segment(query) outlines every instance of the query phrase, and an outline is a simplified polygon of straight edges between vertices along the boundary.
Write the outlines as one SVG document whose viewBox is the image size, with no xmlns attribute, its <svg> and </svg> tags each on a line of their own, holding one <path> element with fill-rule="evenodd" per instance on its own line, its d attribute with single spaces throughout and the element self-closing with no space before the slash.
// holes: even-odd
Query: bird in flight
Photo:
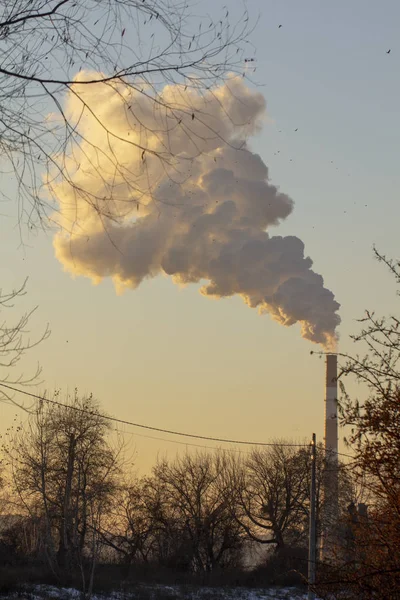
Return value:
<svg viewBox="0 0 400 600">
<path fill-rule="evenodd" d="M 293 131 L 297 132 L 298 130 L 298 128 L 297 128 Z"/>
<path fill-rule="evenodd" d="M 386 54 L 390 54 L 391 50 L 390 48 L 387 52 L 386 50 Z"/>
<path fill-rule="evenodd" d="M 281 28 L 282 26 L 282 24 L 279 24 L 278 28 Z"/>
</svg>

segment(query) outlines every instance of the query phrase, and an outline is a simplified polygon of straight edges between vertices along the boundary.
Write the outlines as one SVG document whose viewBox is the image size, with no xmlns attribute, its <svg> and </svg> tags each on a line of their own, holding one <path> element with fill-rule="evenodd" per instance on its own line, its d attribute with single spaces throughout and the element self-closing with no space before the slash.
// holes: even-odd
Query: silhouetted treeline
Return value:
<svg viewBox="0 0 400 600">
<path fill-rule="evenodd" d="M 192 581 L 234 583 L 258 583 L 264 576 L 270 583 L 301 582 L 307 571 L 307 549 L 310 473 L 310 453 L 307 445 L 297 447 L 281 443 L 240 453 L 221 450 L 182 454 L 172 460 L 160 459 L 147 477 L 135 477 L 129 472 L 124 444 L 113 432 L 93 398 L 81 398 L 76 394 L 63 405 L 42 403 L 24 426 L 10 432 L 10 441 L 4 448 L 7 459 L 4 471 L 0 556 L 3 566 L 20 568 L 21 578 L 30 577 L 29 568 L 38 579 L 46 573 L 51 580 L 65 584 L 78 580 L 86 595 L 90 596 L 93 587 L 107 569 L 119 579 L 140 578 L 168 581 Z M 318 522 L 321 529 L 322 501 L 321 485 L 324 462 L 324 452 L 318 452 Z M 351 485 L 343 478 L 342 491 L 350 498 Z"/>
</svg>

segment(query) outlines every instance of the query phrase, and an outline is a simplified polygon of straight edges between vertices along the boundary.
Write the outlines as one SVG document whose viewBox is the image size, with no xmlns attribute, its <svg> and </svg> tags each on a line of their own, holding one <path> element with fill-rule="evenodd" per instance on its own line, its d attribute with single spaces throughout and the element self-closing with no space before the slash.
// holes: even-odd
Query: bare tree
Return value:
<svg viewBox="0 0 400 600">
<path fill-rule="evenodd" d="M 214 569 L 237 565 L 243 545 L 243 537 L 241 529 L 230 509 L 228 494 L 229 490 L 225 484 L 223 475 L 227 465 L 227 456 L 223 453 L 210 454 L 198 453 L 194 455 L 187 454 L 170 463 L 165 460 L 158 462 L 153 471 L 153 485 L 158 491 L 159 502 L 157 508 L 159 521 L 165 533 L 165 541 L 169 541 L 178 561 L 183 558 L 188 568 L 196 572 L 210 572 Z M 176 537 L 171 539 L 170 534 Z"/>
<path fill-rule="evenodd" d="M 366 311 L 365 317 L 361 318 L 362 329 L 359 334 L 352 336 L 353 341 L 366 350 L 364 355 L 342 355 L 344 362 L 340 373 L 342 393 L 344 399 L 340 408 L 342 424 L 351 429 L 346 441 L 354 453 L 353 468 L 361 482 L 365 482 L 379 501 L 389 502 L 393 501 L 393 509 L 397 512 L 398 492 L 400 488 L 400 468 L 398 459 L 400 451 L 399 425 L 400 421 L 400 319 L 393 315 L 387 317 L 378 317 L 374 312 Z M 349 395 L 344 384 L 344 377 L 353 377 L 361 384 L 366 396 L 364 401 Z M 388 268 L 399 285 L 400 273 L 399 262 L 388 259 L 375 249 L 375 257 Z"/>
<path fill-rule="evenodd" d="M 297 448 L 292 447 L 277 443 L 277 445 L 263 449 L 254 449 L 249 456 L 236 470 L 236 491 L 238 506 L 237 517 L 251 539 L 262 544 L 271 544 L 279 551 L 289 540 L 293 541 L 304 533 L 306 526 L 306 520 L 309 492 L 307 487 L 309 458 L 306 453 L 299 453 Z"/>
<path fill-rule="evenodd" d="M 14 371 L 18 366 L 25 353 L 35 347 L 49 336 L 50 331 L 47 325 L 42 334 L 33 339 L 29 338 L 29 332 L 27 328 L 31 317 L 37 307 L 32 310 L 23 314 L 17 320 L 11 324 L 1 317 L 0 328 L 0 383 L 7 384 L 0 387 L 0 401 L 16 404 L 13 392 L 8 386 L 12 387 L 16 384 L 21 385 L 30 385 L 37 384 L 41 373 L 41 369 L 38 365 L 37 370 L 29 375 L 20 372 L 13 376 Z M 14 302 L 26 294 L 26 279 L 22 286 L 7 293 L 0 291 L 0 313 L 6 310 L 15 308 Z"/>
<path fill-rule="evenodd" d="M 92 570 L 95 564 L 98 546 L 97 532 L 116 487 L 119 470 L 120 449 L 113 449 L 107 439 L 109 425 L 99 410 L 97 404 L 92 397 L 80 398 L 76 392 L 72 397 L 68 397 L 65 405 L 42 402 L 37 410 L 29 419 L 25 427 L 15 435 L 8 451 L 8 456 L 12 473 L 12 480 L 20 509 L 31 515 L 40 515 L 43 523 L 43 540 L 42 545 L 48 564 L 54 573 L 62 579 L 67 579 L 74 569 L 81 569 L 84 590 L 89 587 L 85 565 L 89 556 Z"/>
<path fill-rule="evenodd" d="M 128 574 L 130 565 L 134 562 L 149 562 L 157 553 L 155 549 L 157 541 L 157 536 L 160 526 L 157 496 L 154 492 L 154 487 L 147 478 L 137 478 L 120 487 L 114 498 L 113 504 L 99 530 L 100 539 L 105 546 L 110 548 L 120 557 L 127 568 Z"/>
<path fill-rule="evenodd" d="M 125 105 L 127 129 L 129 125 L 129 114 L 137 111 L 141 132 L 139 138 L 124 140 L 128 150 L 141 152 L 144 166 L 146 156 L 156 155 L 164 165 L 173 164 L 174 149 L 170 147 L 155 149 L 152 139 L 177 127 L 196 144 L 205 136 L 216 135 L 211 126 L 203 125 L 201 133 L 193 122 L 203 117 L 197 107 L 191 105 L 190 95 L 182 93 L 191 89 L 202 95 L 229 73 L 247 74 L 254 58 L 245 53 L 249 26 L 249 18 L 245 9 L 241 19 L 233 24 L 229 20 L 229 9 L 223 8 L 220 17 L 214 21 L 207 17 L 201 18 L 189 2 L 166 0 L 19 0 L 11 2 L 4 0 L 0 3 L 0 169 L 14 174 L 18 185 L 20 204 L 19 212 L 32 226 L 38 221 L 45 225 L 49 209 L 54 210 L 53 197 L 56 185 L 70 185 L 77 198 L 89 204 L 104 220 L 116 214 L 112 207 L 122 181 L 129 186 L 138 202 L 137 174 L 125 172 L 123 165 L 112 150 L 118 135 L 104 123 L 101 110 L 85 99 L 85 89 L 96 86 L 100 96 L 106 88 L 118 96 Z M 97 193 L 80 186 L 73 176 L 79 166 L 79 160 L 74 161 L 75 154 L 82 145 L 98 154 L 91 167 L 102 178 L 103 172 L 99 162 L 102 151 L 95 136 L 80 126 L 84 114 L 90 114 L 108 140 L 107 162 L 110 169 L 114 169 L 114 185 L 108 180 L 103 181 L 110 194 L 102 190 Z M 139 111 L 137 99 L 141 96 L 150 102 L 150 111 L 160 114 L 159 131 L 147 128 L 145 116 Z M 180 86 L 180 94 L 168 100 L 162 89 L 166 84 Z M 76 102 L 76 111 L 69 111 L 65 103 L 67 96 Z"/>
<path fill-rule="evenodd" d="M 355 456 L 349 465 L 360 488 L 368 491 L 368 513 L 358 514 L 354 509 L 350 521 L 350 551 L 340 555 L 336 561 L 336 568 L 327 574 L 321 586 L 321 596 L 356 598 L 391 600 L 397 597 L 400 584 L 400 465 L 399 461 L 400 451 L 400 319 L 394 315 L 382 318 L 369 310 L 361 320 L 362 330 L 352 337 L 361 354 L 341 355 L 343 363 L 340 374 L 343 400 L 340 407 L 342 425 L 348 428 L 347 445 Z M 376 259 L 386 266 L 395 278 L 396 283 L 400 284 L 399 262 L 387 258 L 374 249 Z M 353 378 L 361 384 L 358 389 L 361 397 L 354 397 L 346 391 L 345 378 Z"/>
</svg>

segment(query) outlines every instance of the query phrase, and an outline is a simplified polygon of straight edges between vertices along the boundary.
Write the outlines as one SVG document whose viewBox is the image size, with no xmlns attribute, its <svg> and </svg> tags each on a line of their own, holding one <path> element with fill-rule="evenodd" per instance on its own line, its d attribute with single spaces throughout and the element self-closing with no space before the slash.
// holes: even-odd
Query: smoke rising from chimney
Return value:
<svg viewBox="0 0 400 600">
<path fill-rule="evenodd" d="M 53 238 L 56 256 L 70 274 L 88 276 L 95 283 L 111 276 L 118 292 L 139 286 L 144 279 L 167 273 L 176 284 L 203 283 L 200 293 L 217 299 L 238 294 L 251 307 L 270 314 L 273 319 L 286 326 L 300 323 L 302 337 L 332 348 L 340 319 L 337 313 L 339 306 L 332 292 L 324 286 L 323 278 L 312 270 L 312 260 L 304 254 L 304 243 L 295 236 L 271 236 L 269 230 L 291 215 L 294 201 L 269 182 L 267 165 L 247 145 L 248 138 L 259 130 L 265 113 L 265 102 L 262 95 L 246 87 L 241 79 L 233 78 L 226 83 L 204 94 L 176 85 L 166 86 L 155 101 L 149 90 L 135 90 L 122 84 L 75 85 L 66 108 L 70 115 L 75 115 L 82 141 L 71 153 L 66 164 L 70 182 L 48 182 L 59 201 L 58 223 L 63 227 Z M 82 112 L 82 100 L 86 107 Z"/>
</svg>

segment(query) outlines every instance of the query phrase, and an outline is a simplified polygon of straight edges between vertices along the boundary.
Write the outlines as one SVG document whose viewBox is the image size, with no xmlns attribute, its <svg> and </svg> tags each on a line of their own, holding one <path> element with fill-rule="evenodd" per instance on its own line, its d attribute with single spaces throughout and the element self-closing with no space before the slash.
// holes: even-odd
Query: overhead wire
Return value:
<svg viewBox="0 0 400 600">
<path fill-rule="evenodd" d="M 215 437 L 172 430 L 156 427 L 152 425 L 142 424 L 122 419 L 109 415 L 100 413 L 68 404 L 20 389 L 10 385 L 0 382 L 0 386 L 14 392 L 19 393 L 34 399 L 44 402 L 73 410 L 81 413 L 99 416 L 109 421 L 120 424 L 152 431 L 193 439 L 199 439 L 203 440 L 229 444 L 270 447 L 291 447 L 306 448 L 310 447 L 311 443 L 266 442 L 260 442 L 245 440 L 237 440 L 220 437 Z M 180 442 L 154 436 L 147 436 L 131 432 L 123 432 L 120 430 L 115 430 L 121 433 L 128 433 L 140 437 L 184 445 L 216 450 L 221 449 L 218 447 L 213 447 L 185 442 Z M 335 452 L 336 455 L 354 459 L 351 455 Z M 319 447 L 318 449 L 328 453 L 329 450 Z M 242 452 L 236 448 L 235 452 Z"/>
<path fill-rule="evenodd" d="M 198 448 L 217 451 L 230 452 L 234 452 L 242 454 L 250 454 L 250 451 L 240 450 L 236 448 L 226 448 L 218 446 L 209 446 L 201 444 L 197 444 L 190 442 L 158 437 L 144 434 L 140 434 L 136 432 L 130 431 L 126 431 L 116 428 L 114 430 L 117 434 L 126 435 L 130 435 L 133 437 L 138 437 L 146 439 L 156 440 L 169 443 L 176 444 Z"/>
<path fill-rule="evenodd" d="M 301 447 L 308 448 L 310 444 L 303 443 L 303 444 L 272 442 L 260 442 L 245 440 L 237 440 L 219 437 L 215 437 L 184 432 L 166 429 L 149 425 L 137 423 L 86 409 L 66 404 L 62 402 L 32 393 L 1 382 L 0 387 L 2 387 L 46 403 L 55 405 L 73 410 L 80 413 L 89 414 L 93 416 L 100 416 L 104 419 L 116 423 L 167 434 L 195 439 L 240 445 L 259 446 Z"/>
</svg>

